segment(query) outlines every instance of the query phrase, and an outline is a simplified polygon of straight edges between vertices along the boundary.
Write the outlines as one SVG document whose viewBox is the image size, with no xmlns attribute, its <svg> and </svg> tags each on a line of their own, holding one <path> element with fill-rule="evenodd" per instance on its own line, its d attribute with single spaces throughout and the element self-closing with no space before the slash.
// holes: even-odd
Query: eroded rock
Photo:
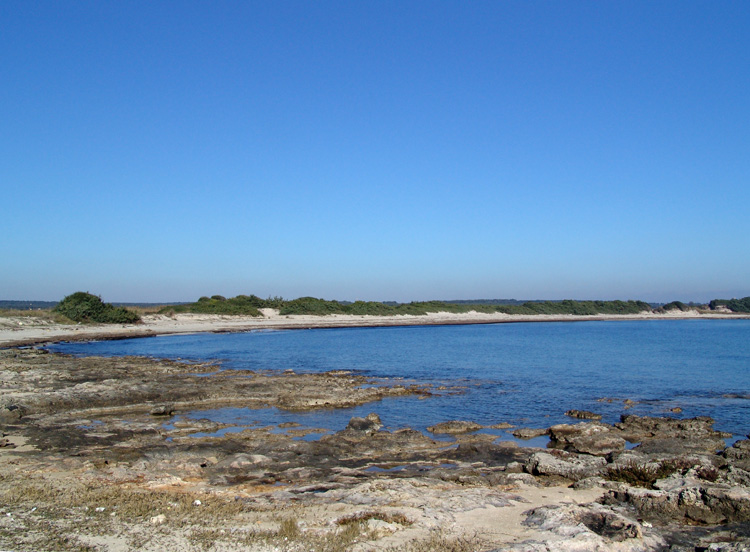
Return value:
<svg viewBox="0 0 750 552">
<path fill-rule="evenodd" d="M 559 451 L 555 454 L 544 452 L 537 452 L 531 455 L 524 467 L 526 472 L 535 475 L 558 476 L 575 481 L 600 474 L 607 462 L 604 458 L 587 455 L 580 455 Z"/>
</svg>

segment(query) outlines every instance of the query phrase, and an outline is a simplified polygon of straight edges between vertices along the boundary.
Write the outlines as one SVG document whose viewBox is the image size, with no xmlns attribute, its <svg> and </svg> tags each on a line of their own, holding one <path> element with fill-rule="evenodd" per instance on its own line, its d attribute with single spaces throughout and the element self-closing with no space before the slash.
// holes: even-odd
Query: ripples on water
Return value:
<svg viewBox="0 0 750 552">
<path fill-rule="evenodd" d="M 264 425 L 295 421 L 305 426 L 341 430 L 352 416 L 378 412 L 387 428 L 411 427 L 422 430 L 435 423 L 453 419 L 472 420 L 485 425 L 507 422 L 519 427 L 542 427 L 573 421 L 563 413 L 570 409 L 590 410 L 604 415 L 604 422 L 615 423 L 624 412 L 645 415 L 671 415 L 670 408 L 682 407 L 681 417 L 707 415 L 717 419 L 716 428 L 744 436 L 750 429 L 750 320 L 651 320 L 560 323 L 521 323 L 486 325 L 327 329 L 184 335 L 87 343 L 60 343 L 51 350 L 86 355 L 136 355 L 197 361 L 218 360 L 224 369 L 319 371 L 348 370 L 372 376 L 411 379 L 429 383 L 466 386 L 465 394 L 440 396 L 422 400 L 417 397 L 392 398 L 350 409 L 326 410 L 307 413 L 289 413 L 275 409 L 256 410 L 228 409 L 197 412 L 196 416 L 243 424 L 257 422 Z M 638 402 L 632 409 L 625 409 L 624 398 Z M 617 399 L 611 402 L 600 402 L 601 397 Z"/>
</svg>

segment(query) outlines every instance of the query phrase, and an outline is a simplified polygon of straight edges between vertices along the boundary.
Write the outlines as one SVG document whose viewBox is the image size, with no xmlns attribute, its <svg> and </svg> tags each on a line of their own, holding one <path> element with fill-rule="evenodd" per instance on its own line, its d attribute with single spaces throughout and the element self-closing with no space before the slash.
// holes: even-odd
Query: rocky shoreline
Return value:
<svg viewBox="0 0 750 552">
<path fill-rule="evenodd" d="M 602 424 L 593 413 L 570 411 L 568 415 L 585 421 L 537 430 L 517 429 L 519 435 L 548 435 L 548 448 L 526 447 L 476 431 L 482 427 L 470 421 L 446 420 L 424 433 L 406 428 L 387 432 L 377 415 L 351 419 L 347 428 L 334 433 L 289 424 L 240 428 L 183 414 L 217 407 L 279 408 L 290 412 L 361 405 L 391 397 L 418 395 L 426 400 L 440 391 L 418 382 L 390 381 L 341 372 L 307 374 L 220 370 L 218 366 L 139 358 L 75 358 L 38 349 L 0 349 L 0 429 L 0 548 L 10 550 L 358 550 L 544 551 L 603 550 L 737 551 L 750 549 L 750 440 L 742 439 L 726 447 L 727 434 L 714 430 L 710 418 L 654 418 L 623 414 L 619 424 Z"/>
</svg>

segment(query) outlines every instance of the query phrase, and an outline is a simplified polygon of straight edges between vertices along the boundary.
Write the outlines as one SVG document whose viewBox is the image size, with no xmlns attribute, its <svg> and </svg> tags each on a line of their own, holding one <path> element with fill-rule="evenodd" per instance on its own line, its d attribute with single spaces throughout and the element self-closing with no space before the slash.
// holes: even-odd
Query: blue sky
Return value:
<svg viewBox="0 0 750 552">
<path fill-rule="evenodd" d="M 0 299 L 58 299 L 79 289 L 99 294 L 107 301 L 184 301 L 211 294 L 387 300 L 498 298 L 696 300 L 750 295 L 750 21 L 750 2 L 306 2 L 38 2 L 0 2 L 0 192 Z"/>
</svg>

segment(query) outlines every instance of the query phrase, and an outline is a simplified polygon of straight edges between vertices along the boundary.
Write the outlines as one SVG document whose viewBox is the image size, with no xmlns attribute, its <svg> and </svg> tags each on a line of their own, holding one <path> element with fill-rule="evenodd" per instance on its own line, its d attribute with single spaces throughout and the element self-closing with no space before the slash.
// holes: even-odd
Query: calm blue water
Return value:
<svg viewBox="0 0 750 552">
<path fill-rule="evenodd" d="M 508 422 L 521 427 L 547 427 L 555 423 L 572 422 L 563 413 L 572 408 L 603 413 L 605 422 L 616 422 L 623 413 L 667 415 L 670 408 L 682 407 L 681 417 L 704 415 L 716 418 L 716 428 L 744 437 L 750 430 L 750 320 L 560 322 L 483 325 L 264 331 L 228 334 L 202 334 L 84 343 L 61 343 L 50 349 L 79 355 L 134 355 L 198 361 L 218 360 L 224 369 L 319 371 L 350 370 L 369 375 L 465 386 L 464 394 L 433 397 L 425 400 L 412 397 L 389 399 L 353 409 L 333 410 L 299 414 L 275 410 L 222 409 L 193 415 L 244 424 L 296 421 L 307 427 L 344 428 L 350 417 L 377 411 L 387 428 L 411 427 L 422 430 L 433 423 L 454 419 L 472 420 L 484 424 Z M 634 408 L 625 409 L 623 398 L 639 402 Z M 610 403 L 596 401 L 605 397 L 621 399 Z"/>
</svg>

